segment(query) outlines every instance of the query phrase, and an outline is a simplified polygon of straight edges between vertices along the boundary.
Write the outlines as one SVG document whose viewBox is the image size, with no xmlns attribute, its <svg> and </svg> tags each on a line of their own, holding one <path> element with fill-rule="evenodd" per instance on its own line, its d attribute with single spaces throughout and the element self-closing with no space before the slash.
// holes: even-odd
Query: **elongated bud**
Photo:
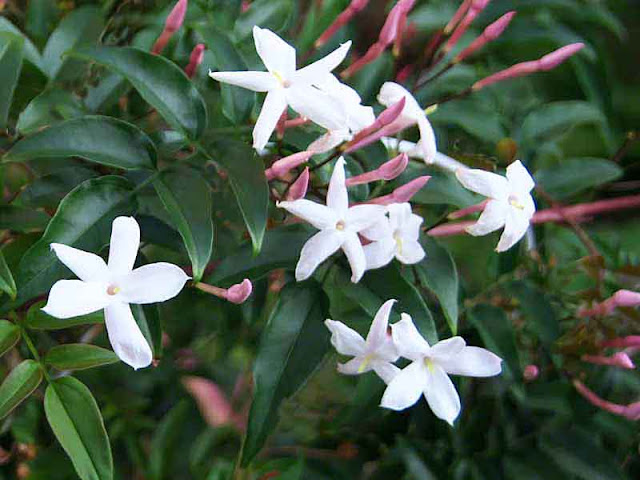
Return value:
<svg viewBox="0 0 640 480">
<path fill-rule="evenodd" d="M 629 348 L 640 347 L 640 335 L 630 335 L 632 336 L 620 337 L 609 340 L 601 342 L 600 346 L 607 348 Z"/>
<path fill-rule="evenodd" d="M 284 122 L 284 126 L 285 130 L 289 128 L 291 128 L 304 125 L 310 122 L 311 121 L 307 118 L 302 116 L 293 119 L 287 120 Z"/>
<path fill-rule="evenodd" d="M 454 15 L 449 21 L 443 30 L 444 35 L 449 35 L 462 19 L 464 17 L 472 3 L 471 0 L 464 0 Z"/>
<path fill-rule="evenodd" d="M 307 192 L 310 175 L 309 167 L 306 167 L 292 185 L 291 185 L 287 194 L 287 201 L 293 201 L 304 198 Z"/>
<path fill-rule="evenodd" d="M 385 109 L 376 119 L 372 124 L 358 132 L 346 146 L 346 152 L 350 152 L 356 150 L 376 141 L 386 135 L 383 131 L 381 135 L 377 135 L 383 128 L 393 123 L 403 112 L 406 102 L 406 98 L 402 97 L 399 101 Z"/>
<path fill-rule="evenodd" d="M 389 205 L 395 203 L 402 203 L 409 202 L 412 197 L 426 184 L 431 177 L 429 176 L 421 176 L 397 188 L 391 193 L 387 195 L 369 200 L 367 203 L 382 205 Z"/>
<path fill-rule="evenodd" d="M 625 369 L 635 369 L 635 365 L 631 359 L 625 352 L 619 352 L 611 356 L 595 355 L 584 355 L 580 358 L 584 361 L 589 363 L 601 365 L 612 366 Z"/>
<path fill-rule="evenodd" d="M 163 51 L 170 39 L 173 35 L 183 24 L 188 5 L 188 0 L 178 0 L 178 1 L 168 16 L 166 20 L 164 29 L 160 36 L 157 40 L 152 49 L 152 53 L 159 54 Z"/>
<path fill-rule="evenodd" d="M 414 5 L 415 0 L 399 0 L 391 10 L 380 32 L 378 42 L 379 43 L 387 46 L 394 42 L 398 36 L 400 36 L 405 26 L 408 13 Z"/>
<path fill-rule="evenodd" d="M 242 304 L 248 299 L 252 292 L 252 282 L 248 279 L 244 279 L 241 283 L 231 286 L 226 292 L 225 298 L 230 302 L 236 304 Z"/>
<path fill-rule="evenodd" d="M 286 122 L 288 118 L 288 111 L 289 110 L 285 109 L 279 119 L 276 126 L 277 137 L 281 140 L 284 136 L 284 135 L 286 128 Z"/>
<path fill-rule="evenodd" d="M 449 52 L 457 43 L 462 36 L 467 30 L 468 28 L 476 18 L 488 4 L 490 0 L 471 0 L 468 10 L 451 35 L 443 49 L 445 53 Z"/>
<path fill-rule="evenodd" d="M 544 56 L 539 59 L 540 70 L 545 71 L 553 69 L 584 48 L 585 44 L 580 42 L 567 45 Z"/>
<path fill-rule="evenodd" d="M 531 364 L 526 366 L 523 372 L 523 376 L 524 380 L 529 382 L 533 381 L 537 379 L 539 375 L 539 368 L 535 365 Z"/>
<path fill-rule="evenodd" d="M 205 45 L 203 44 L 199 44 L 194 47 L 191 53 L 189 63 L 185 69 L 185 73 L 189 78 L 193 78 L 196 72 L 198 67 L 201 63 L 204 57 Z"/>
<path fill-rule="evenodd" d="M 322 46 L 328 42 L 338 30 L 344 26 L 360 11 L 365 8 L 369 0 L 352 0 L 348 7 L 338 15 L 338 16 L 334 21 L 320 36 L 315 43 L 315 47 L 318 48 Z"/>
<path fill-rule="evenodd" d="M 449 214 L 447 218 L 453 220 L 457 219 L 462 218 L 468 215 L 484 210 L 485 207 L 489 200 L 486 200 L 474 205 L 455 211 Z"/>
<path fill-rule="evenodd" d="M 488 43 L 498 38 L 504 31 L 510 23 L 516 13 L 515 11 L 511 11 L 502 16 L 497 20 L 488 26 L 479 37 L 474 40 L 471 44 L 455 57 L 454 64 L 462 61 L 483 47 Z"/>
<path fill-rule="evenodd" d="M 574 379 L 573 384 L 577 391 L 588 401 L 593 405 L 599 408 L 614 414 L 622 416 L 630 420 L 640 420 L 640 402 L 636 402 L 631 404 L 625 405 L 616 404 L 605 400 L 598 396 L 581 382 Z"/>
<path fill-rule="evenodd" d="M 611 297 L 589 309 L 583 309 L 578 312 L 578 316 L 582 317 L 599 316 L 603 316 L 611 314 L 617 307 L 634 307 L 640 305 L 640 293 L 627 290 L 617 290 Z"/>
<path fill-rule="evenodd" d="M 275 178 L 281 178 L 285 175 L 292 169 L 308 161 L 313 154 L 313 152 L 305 150 L 278 160 L 272 164 L 273 165 L 264 172 L 268 180 L 271 180 Z"/>
<path fill-rule="evenodd" d="M 405 83 L 406 81 L 412 73 L 414 69 L 414 68 L 413 64 L 407 64 L 398 71 L 395 78 L 395 82 L 398 83 Z"/>
<path fill-rule="evenodd" d="M 375 60 L 383 53 L 387 45 L 377 42 L 370 47 L 364 55 L 355 61 L 346 69 L 341 73 L 341 77 L 347 79 L 367 65 Z"/>
<path fill-rule="evenodd" d="M 349 178 L 345 181 L 347 186 L 352 186 L 369 183 L 381 180 L 392 180 L 401 174 L 406 168 L 408 164 L 408 156 L 404 153 L 399 155 L 381 165 L 378 169 Z"/>
<path fill-rule="evenodd" d="M 205 378 L 194 376 L 185 376 L 181 379 L 183 385 L 195 400 L 204 419 L 209 425 L 216 428 L 230 423 L 233 415 L 232 405 L 224 391 L 215 383 Z"/>
</svg>

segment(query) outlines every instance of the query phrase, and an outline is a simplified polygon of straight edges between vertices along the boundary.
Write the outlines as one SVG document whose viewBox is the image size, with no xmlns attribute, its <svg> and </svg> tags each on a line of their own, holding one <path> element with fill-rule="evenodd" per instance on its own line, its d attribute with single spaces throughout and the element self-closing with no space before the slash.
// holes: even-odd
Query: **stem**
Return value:
<svg viewBox="0 0 640 480">
<path fill-rule="evenodd" d="M 34 358 L 41 366 L 42 371 L 45 378 L 50 384 L 51 380 L 48 371 L 47 373 L 46 367 L 39 354 L 27 332 L 23 325 L 19 324 L 20 329 L 22 337 L 24 340 L 30 352 Z"/>
<path fill-rule="evenodd" d="M 219 287 L 200 282 L 197 282 L 192 286 L 204 292 L 211 294 L 220 298 L 226 298 L 226 294 L 227 290 Z"/>
</svg>

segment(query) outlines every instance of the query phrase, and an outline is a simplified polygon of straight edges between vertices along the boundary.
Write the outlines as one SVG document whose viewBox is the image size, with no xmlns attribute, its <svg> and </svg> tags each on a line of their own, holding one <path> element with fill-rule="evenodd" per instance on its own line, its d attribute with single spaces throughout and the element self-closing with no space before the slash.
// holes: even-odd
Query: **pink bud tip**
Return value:
<svg viewBox="0 0 640 480">
<path fill-rule="evenodd" d="M 185 69 L 185 73 L 189 78 L 193 78 L 198 67 L 201 63 L 204 57 L 205 45 L 203 44 L 199 44 L 194 47 L 191 53 L 189 63 Z"/>
<path fill-rule="evenodd" d="M 178 1 L 168 16 L 165 25 L 165 29 L 173 33 L 179 29 L 183 24 L 187 9 L 188 5 L 188 0 L 178 0 Z"/>
<path fill-rule="evenodd" d="M 584 317 L 597 316 L 603 316 L 611 314 L 618 307 L 634 307 L 640 305 L 640 293 L 627 290 L 619 290 L 609 298 L 599 304 L 595 304 L 591 309 L 585 308 L 578 311 L 578 316 Z"/>
<path fill-rule="evenodd" d="M 539 375 L 539 370 L 538 366 L 531 364 L 526 366 L 523 372 L 523 376 L 524 380 L 529 382 L 537 379 Z"/>
<path fill-rule="evenodd" d="M 287 196 L 287 201 L 293 201 L 304 198 L 307 192 L 310 175 L 309 167 L 306 167 L 289 189 Z"/>
<path fill-rule="evenodd" d="M 348 23 L 352 18 L 356 14 L 364 8 L 365 8 L 369 0 L 352 0 L 349 6 L 343 11 L 339 15 L 332 23 L 320 36 L 315 43 L 315 47 L 318 48 L 322 46 L 328 42 L 338 30 Z"/>
<path fill-rule="evenodd" d="M 407 166 L 409 161 L 407 153 L 403 153 L 386 162 L 380 166 L 378 170 L 382 179 L 388 181 L 393 179 L 397 177 L 402 173 L 403 173 Z"/>
<path fill-rule="evenodd" d="M 311 151 L 305 150 L 306 151 L 299 152 L 280 159 L 273 163 L 271 167 L 264 172 L 268 180 L 271 180 L 275 178 L 281 178 L 285 175 L 292 169 L 297 167 L 308 161 L 310 157 L 315 153 Z"/>
<path fill-rule="evenodd" d="M 380 32 L 378 42 L 386 47 L 387 46 L 394 42 L 398 35 L 400 35 L 405 26 L 407 15 L 415 3 L 415 0 L 399 0 L 391 10 Z"/>
<path fill-rule="evenodd" d="M 640 347 L 640 335 L 630 335 L 632 336 L 620 337 L 609 340 L 603 341 L 601 344 L 602 347 L 607 348 L 617 348 Z"/>
<path fill-rule="evenodd" d="M 245 302 L 252 292 L 252 282 L 248 279 L 244 279 L 241 283 L 231 286 L 226 292 L 225 297 L 229 302 L 237 304 L 241 304 Z"/>
<path fill-rule="evenodd" d="M 186 376 L 182 378 L 182 383 L 186 389 L 196 401 L 198 408 L 206 422 L 213 427 L 219 427 L 230 423 L 233 416 L 232 406 L 223 390 L 215 383 L 207 379 L 194 376 Z"/>
<path fill-rule="evenodd" d="M 597 355 L 584 355 L 581 357 L 583 361 L 594 364 L 601 365 L 611 366 L 626 369 L 635 369 L 635 365 L 627 353 L 619 352 L 611 356 Z"/>
<path fill-rule="evenodd" d="M 368 203 L 382 205 L 389 205 L 395 203 L 404 203 L 409 201 L 427 182 L 432 177 L 428 176 L 421 176 L 397 188 L 390 194 L 372 199 L 367 202 Z"/>
<path fill-rule="evenodd" d="M 616 404 L 605 400 L 598 396 L 581 382 L 574 379 L 573 384 L 577 391 L 588 401 L 595 406 L 611 413 L 622 416 L 630 420 L 640 420 L 640 402 L 636 402 L 631 404 L 625 405 Z"/>
<path fill-rule="evenodd" d="M 553 69 L 585 47 L 584 43 L 574 43 L 562 47 L 540 58 L 539 65 L 540 70 L 547 71 Z"/>
<path fill-rule="evenodd" d="M 372 143 L 385 136 L 392 135 L 392 130 L 384 129 L 395 121 L 400 116 L 404 109 L 406 102 L 406 98 L 402 97 L 399 101 L 385 109 L 375 120 L 372 124 L 366 127 L 356 134 L 352 140 L 346 146 L 345 153 L 349 153 Z"/>
<path fill-rule="evenodd" d="M 510 23 L 515 15 L 516 15 L 516 11 L 510 11 L 502 16 L 497 20 L 491 24 L 484 30 L 484 34 L 491 40 L 495 40 L 500 36 Z"/>
</svg>

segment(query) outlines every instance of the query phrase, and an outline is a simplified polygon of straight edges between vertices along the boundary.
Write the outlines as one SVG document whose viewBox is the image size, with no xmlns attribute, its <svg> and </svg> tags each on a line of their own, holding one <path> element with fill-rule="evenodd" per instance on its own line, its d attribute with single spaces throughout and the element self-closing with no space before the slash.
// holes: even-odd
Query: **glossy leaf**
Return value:
<svg viewBox="0 0 640 480">
<path fill-rule="evenodd" d="M 43 300 L 35 303 L 28 309 L 25 321 L 25 326 L 30 329 L 41 330 L 54 330 L 68 328 L 80 325 L 95 324 L 104 323 L 104 315 L 102 310 L 90 314 L 64 319 L 59 319 L 49 315 L 41 310 L 47 302 Z"/>
<path fill-rule="evenodd" d="M 204 102 L 200 94 L 181 69 L 165 58 L 131 47 L 91 47 L 75 50 L 69 54 L 74 57 L 91 60 L 103 65 L 126 78 L 138 92 L 172 127 L 181 131 L 192 139 L 199 137 L 206 127 L 206 110 Z"/>
<path fill-rule="evenodd" d="M 33 65 L 42 70 L 41 63 L 42 65 L 42 58 L 37 48 L 29 38 L 4 16 L 0 17 L 0 32 L 8 32 L 22 37 L 24 48 L 24 58 Z"/>
<path fill-rule="evenodd" d="M 84 115 L 86 112 L 80 100 L 73 94 L 64 90 L 50 89 L 35 97 L 22 112 L 19 117 L 16 127 L 19 132 L 24 135 L 28 134 L 46 126 L 66 120 Z"/>
<path fill-rule="evenodd" d="M 155 167 L 156 155 L 155 147 L 146 134 L 133 125 L 111 117 L 95 116 L 86 116 L 62 122 L 28 136 L 19 142 L 3 157 L 3 161 L 22 161 L 44 157 L 65 157 L 78 156 L 97 163 L 125 169 L 151 169 Z"/>
<path fill-rule="evenodd" d="M 42 380 L 43 374 L 41 367 L 35 360 L 24 360 L 24 361 L 14 368 L 4 380 L 0 386 L 0 419 L 5 417 L 36 389 Z"/>
<path fill-rule="evenodd" d="M 0 356 L 2 356 L 16 344 L 20 338 L 20 331 L 19 327 L 15 324 L 3 319 L 0 322 Z"/>
<path fill-rule="evenodd" d="M 77 165 L 59 169 L 50 174 L 44 175 L 36 179 L 25 187 L 20 193 L 17 198 L 20 204 L 31 207 L 56 207 L 59 202 L 74 188 L 85 181 L 97 176 L 97 172 L 89 168 Z M 48 223 L 48 216 L 44 224 Z"/>
<path fill-rule="evenodd" d="M 18 205 L 0 205 L 0 229 L 13 230 L 13 231 L 26 232 L 36 230 L 41 230 L 45 228 L 50 218 L 45 212 L 31 208 Z"/>
<path fill-rule="evenodd" d="M 210 188 L 200 173 L 188 168 L 164 171 L 153 184 L 174 226 L 181 236 L 192 263 L 194 281 L 200 281 L 212 253 L 213 236 L 212 203 Z"/>
<path fill-rule="evenodd" d="M 113 464 L 111 450 L 104 423 L 96 402 L 88 388 L 78 380 L 72 377 L 64 377 L 52 381 L 46 389 L 44 404 L 47 419 L 56 437 L 71 460 L 79 477 L 83 480 L 111 480 L 113 476 Z"/>
<path fill-rule="evenodd" d="M 594 158 L 573 158 L 564 160 L 558 165 L 538 170 L 535 175 L 536 183 L 554 198 L 564 198 L 580 192 L 615 180 L 621 177 L 624 173 L 623 169 L 614 162 L 606 159 Z"/>
<path fill-rule="evenodd" d="M 9 33 L 0 33 L 0 129 L 6 128 L 10 109 L 14 93 L 19 79 L 22 66 L 23 56 L 23 47 L 24 41 L 22 37 Z"/>
<path fill-rule="evenodd" d="M 17 290 L 15 282 L 12 274 L 7 264 L 3 253 L 0 250 L 0 291 L 4 292 L 8 295 L 14 300 L 17 294 Z"/>
<path fill-rule="evenodd" d="M 243 40 L 251 34 L 254 25 L 269 29 L 276 32 L 283 30 L 288 23 L 294 8 L 294 2 L 291 0 L 256 0 L 250 4 L 249 8 L 240 15 L 235 24 L 234 34 L 238 41 Z"/>
<path fill-rule="evenodd" d="M 94 345 L 86 344 L 65 344 L 53 347 L 47 353 L 44 359 L 45 363 L 59 370 L 81 370 L 119 362 L 119 360 L 114 352 Z"/>
</svg>

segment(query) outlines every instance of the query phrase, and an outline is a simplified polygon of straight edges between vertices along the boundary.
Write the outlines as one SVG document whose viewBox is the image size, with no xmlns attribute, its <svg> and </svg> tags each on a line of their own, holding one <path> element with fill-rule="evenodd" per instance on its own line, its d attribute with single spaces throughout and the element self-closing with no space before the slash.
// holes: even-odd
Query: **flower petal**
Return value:
<svg viewBox="0 0 640 480">
<path fill-rule="evenodd" d="M 284 209 L 309 223 L 318 229 L 327 229 L 334 228 L 338 220 L 338 218 L 332 210 L 324 205 L 303 199 L 298 200 L 278 202 L 277 206 Z"/>
<path fill-rule="evenodd" d="M 356 205 L 348 209 L 346 213 L 346 220 L 348 229 L 353 232 L 360 232 L 379 222 L 384 220 L 386 210 L 385 206 L 379 205 L 374 205 L 363 204 L 359 205 Z"/>
<path fill-rule="evenodd" d="M 327 193 L 327 206 L 331 209 L 335 211 L 338 216 L 346 216 L 348 208 L 348 195 L 346 186 L 345 169 L 345 162 L 343 157 L 340 157 L 334 166 Z"/>
<path fill-rule="evenodd" d="M 505 202 L 497 200 L 490 200 L 485 207 L 477 222 L 473 225 L 467 228 L 466 231 L 473 236 L 480 236 L 488 234 L 503 227 L 505 223 L 508 211 L 511 207 Z"/>
<path fill-rule="evenodd" d="M 478 347 L 466 346 L 456 355 L 444 360 L 438 360 L 438 364 L 449 374 L 476 377 L 488 377 L 497 375 L 501 373 L 501 365 L 502 359 L 488 350 Z"/>
<path fill-rule="evenodd" d="M 370 362 L 365 365 L 362 357 L 356 357 L 345 363 L 338 363 L 337 368 L 338 372 L 347 375 L 358 375 L 372 370 L 372 366 Z"/>
<path fill-rule="evenodd" d="M 339 145 L 345 141 L 351 138 L 349 131 L 346 127 L 345 129 L 335 130 L 330 130 L 318 138 L 308 145 L 307 150 L 312 152 L 315 154 L 323 153 L 328 151 Z"/>
<path fill-rule="evenodd" d="M 91 313 L 103 309 L 109 304 L 111 300 L 107 294 L 107 287 L 104 283 L 94 282 L 86 282 L 79 280 L 60 280 L 54 284 L 49 293 L 47 304 L 41 309 L 47 314 L 57 318 L 63 319 L 70 318 Z"/>
<path fill-rule="evenodd" d="M 115 302 L 105 308 L 105 320 L 108 336 L 112 347 L 114 351 L 121 360 L 136 370 L 150 365 L 153 359 L 152 351 L 147 341 L 143 335 L 135 320 L 128 304 L 119 302 Z"/>
<path fill-rule="evenodd" d="M 359 232 L 362 236 L 369 240 L 374 241 L 380 241 L 380 240 L 392 238 L 393 232 L 389 219 L 386 215 L 382 215 L 377 222 L 363 230 Z"/>
<path fill-rule="evenodd" d="M 518 159 L 507 167 L 506 172 L 506 176 L 513 189 L 521 193 L 530 192 L 535 186 L 535 182 L 526 168 Z"/>
<path fill-rule="evenodd" d="M 423 248 L 419 242 L 415 240 L 401 238 L 401 248 L 398 248 L 395 256 L 401 263 L 409 265 L 418 263 L 424 259 L 426 255 Z"/>
<path fill-rule="evenodd" d="M 510 206 L 508 215 L 506 220 L 505 227 L 498 244 L 496 248 L 496 252 L 502 252 L 508 250 L 518 242 L 525 234 L 530 224 L 530 217 L 522 210 Z"/>
<path fill-rule="evenodd" d="M 429 354 L 430 358 L 437 360 L 437 362 L 444 361 L 459 354 L 465 347 L 466 343 L 463 338 L 459 336 L 455 336 L 444 340 L 442 340 L 432 346 Z"/>
<path fill-rule="evenodd" d="M 213 79 L 220 82 L 240 87 L 258 92 L 265 92 L 277 88 L 281 85 L 276 78 L 269 72 L 247 71 L 215 72 L 210 71 L 209 76 Z"/>
<path fill-rule="evenodd" d="M 135 269 L 130 274 L 123 278 L 118 286 L 121 288 L 120 297 L 128 303 L 143 304 L 162 302 L 166 301 L 178 295 L 189 278 L 181 268 L 175 265 L 163 262 L 148 264 Z"/>
<path fill-rule="evenodd" d="M 140 240 L 140 229 L 136 220 L 132 217 L 126 217 L 122 216 L 117 218 L 113 221 L 109 251 L 108 264 L 109 269 L 112 275 L 124 275 L 132 271 L 137 256 Z"/>
<path fill-rule="evenodd" d="M 66 265 L 77 277 L 86 282 L 104 282 L 108 281 L 109 275 L 109 271 L 106 264 L 102 258 L 92 253 L 70 247 L 66 245 L 57 243 L 52 243 L 51 248 L 55 253 L 60 261 Z"/>
<path fill-rule="evenodd" d="M 365 351 L 365 340 L 355 331 L 341 322 L 328 319 L 325 322 L 325 326 L 331 331 L 331 343 L 338 352 L 343 355 L 357 356 L 362 355 Z"/>
<path fill-rule="evenodd" d="M 285 79 L 291 79 L 296 69 L 296 49 L 270 30 L 254 26 L 253 31 L 254 40 L 257 52 L 270 73 L 276 73 Z"/>
<path fill-rule="evenodd" d="M 287 106 L 286 98 L 282 88 L 279 88 L 269 91 L 266 96 L 259 115 L 253 130 L 253 145 L 254 149 L 259 150 L 263 149 L 267 143 L 276 126 L 279 119 Z"/>
<path fill-rule="evenodd" d="M 459 415 L 461 406 L 459 397 L 455 387 L 445 371 L 437 365 L 432 365 L 428 368 L 427 383 L 424 393 L 426 399 L 432 411 L 437 417 L 446 421 L 453 426 L 453 422 Z"/>
<path fill-rule="evenodd" d="M 456 177 L 465 188 L 478 193 L 486 197 L 497 199 L 506 199 L 509 194 L 509 187 L 507 179 L 500 175 L 486 171 L 477 169 L 473 169 L 459 168 L 456 172 Z"/>
<path fill-rule="evenodd" d="M 425 162 L 429 164 L 434 162 L 437 151 L 436 139 L 434 131 L 430 123 L 425 116 L 418 121 L 418 125 L 420 133 L 420 144 Z"/>
<path fill-rule="evenodd" d="M 298 84 L 294 84 L 288 88 L 284 89 L 289 106 L 300 115 L 323 127 L 328 130 L 339 130 L 346 127 L 348 122 L 339 100 L 321 90 L 310 85 Z"/>
<path fill-rule="evenodd" d="M 389 384 L 384 393 L 381 403 L 382 407 L 398 411 L 403 410 L 413 405 L 418 401 L 426 386 L 427 382 L 427 368 L 421 360 L 412 363 L 400 371 Z"/>
<path fill-rule="evenodd" d="M 353 233 L 347 233 L 345 236 L 345 240 L 342 245 L 342 248 L 350 265 L 352 274 L 351 278 L 351 282 L 356 283 L 361 279 L 366 269 L 367 265 L 363 247 L 357 234 Z"/>
<path fill-rule="evenodd" d="M 391 383 L 400 372 L 401 370 L 396 366 L 389 362 L 376 360 L 376 361 L 371 362 L 371 368 L 387 385 Z"/>
<path fill-rule="evenodd" d="M 326 56 L 295 72 L 294 77 L 293 76 L 295 82 L 302 82 L 312 84 L 320 78 L 324 77 L 339 65 L 345 58 L 351 46 L 352 41 L 348 41 Z"/>
<path fill-rule="evenodd" d="M 400 321 L 391 326 L 393 339 L 400 355 L 413 361 L 421 361 L 429 353 L 430 349 L 428 342 L 424 339 L 415 326 L 410 316 L 402 312 Z"/>
<path fill-rule="evenodd" d="M 405 98 L 405 106 L 401 114 L 404 119 L 403 123 L 405 127 L 418 122 L 423 118 L 426 118 L 425 113 L 411 93 L 402 86 L 394 82 L 385 82 L 382 86 L 378 95 L 378 101 L 383 105 L 388 107 Z"/>
<path fill-rule="evenodd" d="M 363 246 L 367 266 L 367 270 L 371 270 L 383 267 L 392 261 L 396 253 L 396 242 L 391 236 L 389 238 L 371 243 Z"/>
<path fill-rule="evenodd" d="M 325 260 L 340 248 L 344 240 L 344 235 L 334 230 L 322 230 L 310 238 L 303 247 L 296 267 L 295 276 L 297 281 L 303 281 L 310 277 L 318 266 Z"/>
<path fill-rule="evenodd" d="M 380 307 L 375 316 L 366 339 L 367 353 L 375 353 L 376 356 L 388 362 L 395 362 L 399 357 L 398 352 L 388 328 L 388 323 L 391 310 L 396 300 L 391 298 Z"/>
</svg>

